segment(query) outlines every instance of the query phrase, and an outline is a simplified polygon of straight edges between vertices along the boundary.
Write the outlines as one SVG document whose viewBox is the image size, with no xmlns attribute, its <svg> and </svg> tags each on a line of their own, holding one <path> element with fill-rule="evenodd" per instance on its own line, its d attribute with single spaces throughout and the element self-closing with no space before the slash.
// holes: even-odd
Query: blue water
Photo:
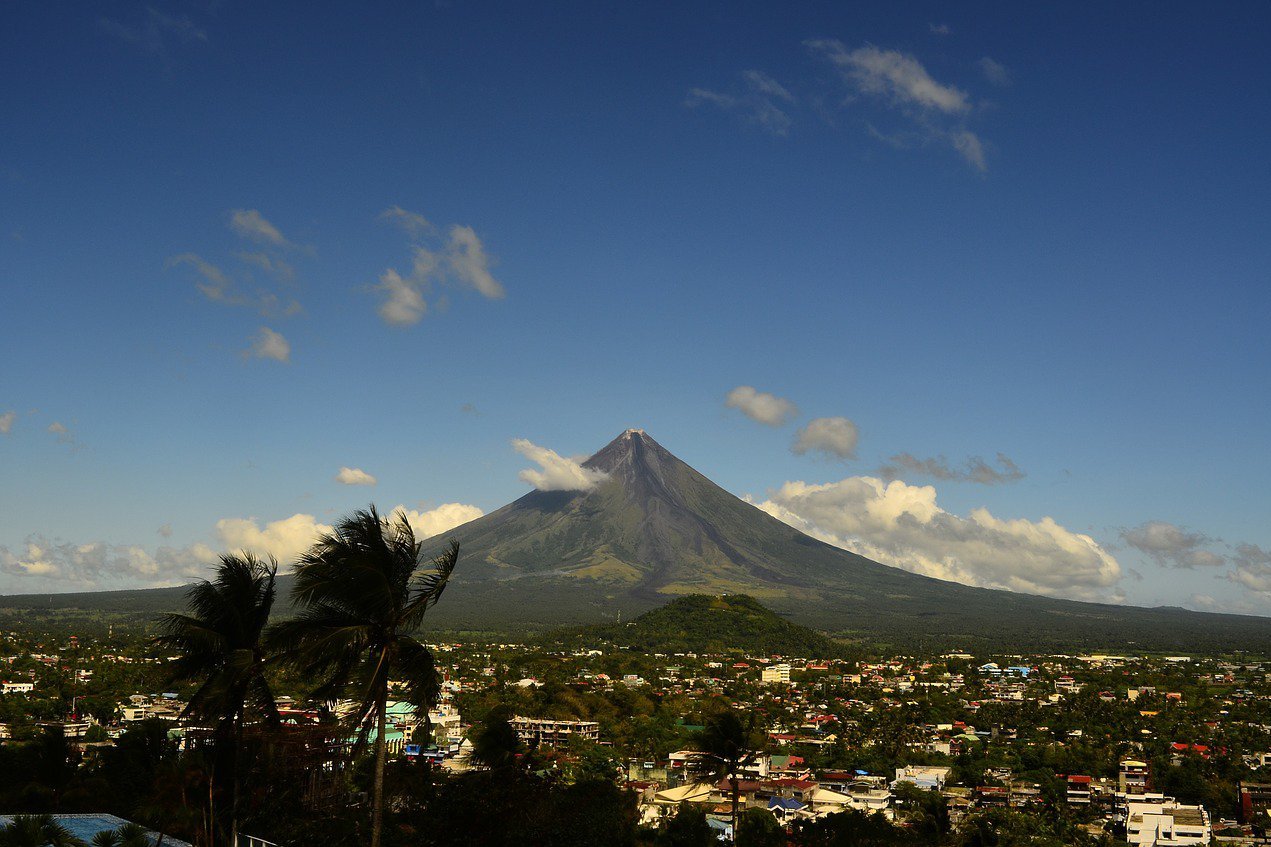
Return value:
<svg viewBox="0 0 1271 847">
<path fill-rule="evenodd" d="M 115 816 L 106 814 L 86 814 L 84 815 L 55 815 L 54 819 L 65 827 L 75 836 L 87 842 L 91 840 L 93 836 L 100 832 L 116 829 L 128 821 Z M 175 847 L 189 847 L 188 843 L 168 837 L 164 837 L 164 845 Z M 13 816 L 5 815 L 0 815 L 0 824 L 6 825 L 11 822 Z M 153 832 L 151 838 L 155 840 Z"/>
</svg>

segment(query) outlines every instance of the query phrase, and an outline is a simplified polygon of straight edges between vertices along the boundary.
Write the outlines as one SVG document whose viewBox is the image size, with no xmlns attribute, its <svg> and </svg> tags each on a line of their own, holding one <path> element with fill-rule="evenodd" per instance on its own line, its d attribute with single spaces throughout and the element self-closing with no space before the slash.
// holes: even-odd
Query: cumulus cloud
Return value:
<svg viewBox="0 0 1271 847">
<path fill-rule="evenodd" d="M 207 545 L 194 545 L 185 548 L 161 547 L 152 554 L 140 546 L 97 542 L 78 544 L 50 540 L 41 536 L 31 536 L 17 553 L 0 546 L 0 572 L 10 576 L 34 579 L 34 585 L 21 584 L 28 588 L 50 586 L 63 589 L 139 583 L 148 585 L 179 584 L 201 574 L 217 555 Z"/>
<path fill-rule="evenodd" d="M 1271 598 L 1271 553 L 1257 545 L 1245 543 L 1237 545 L 1234 557 L 1235 569 L 1227 575 L 1227 579 L 1246 589 L 1260 594 L 1267 598 Z"/>
<path fill-rule="evenodd" d="M 382 296 L 378 311 L 380 317 L 391 326 L 406 326 L 418 323 L 428 311 L 427 296 L 438 286 L 453 282 L 472 289 L 489 299 L 502 299 L 506 293 L 502 284 L 492 274 L 494 261 L 487 252 L 481 239 L 472 227 L 453 225 L 444 238 L 428 237 L 428 245 L 416 243 L 411 246 L 411 269 L 406 273 L 390 267 L 380 275 L 378 284 L 371 288 Z M 395 206 L 380 214 L 380 219 L 400 225 L 416 241 L 435 234 L 435 228 L 421 215 Z"/>
<path fill-rule="evenodd" d="M 268 359 L 284 363 L 289 363 L 291 347 L 289 342 L 279 333 L 265 326 L 261 326 L 254 337 L 251 346 L 243 353 L 250 358 Z"/>
<path fill-rule="evenodd" d="M 484 515 L 483 510 L 476 506 L 454 502 L 442 504 L 430 510 L 412 510 L 400 505 L 394 508 L 389 514 L 395 519 L 400 516 L 406 517 L 418 540 L 424 540 L 441 534 Z"/>
<path fill-rule="evenodd" d="M 518 475 L 520 479 L 541 491 L 588 491 L 608 477 L 603 471 L 584 467 L 578 460 L 561 456 L 554 451 L 534 444 L 525 438 L 512 440 L 512 446 L 517 452 L 539 465 L 539 469 L 524 469 Z"/>
<path fill-rule="evenodd" d="M 809 535 L 895 567 L 964 584 L 1080 599 L 1121 600 L 1117 586 L 1123 575 L 1117 560 L 1089 536 L 1068 530 L 1047 516 L 1038 521 L 999 519 L 982 507 L 964 518 L 944 511 L 937 503 L 935 488 L 862 476 L 825 484 L 786 482 L 756 506 Z"/>
<path fill-rule="evenodd" d="M 1225 557 L 1204 548 L 1218 541 L 1200 533 L 1190 532 L 1180 526 L 1162 521 L 1148 521 L 1137 527 L 1122 530 L 1120 534 L 1123 540 L 1132 547 L 1146 554 L 1161 566 L 1190 569 L 1197 567 L 1218 567 L 1225 563 Z"/>
<path fill-rule="evenodd" d="M 786 109 L 797 101 L 795 96 L 784 86 L 772 77 L 757 70 L 749 70 L 742 73 L 744 88 L 740 93 L 725 93 L 698 87 L 690 89 L 685 101 L 686 106 L 693 108 L 704 105 L 711 105 L 727 111 L 735 111 L 748 121 L 774 135 L 786 136 L 793 123 Z"/>
<path fill-rule="evenodd" d="M 342 466 L 334 477 L 335 481 L 343 485 L 364 486 L 373 486 L 377 484 L 377 478 L 374 476 L 358 468 L 351 468 Z"/>
<path fill-rule="evenodd" d="M 0 415 L 0 434 L 6 435 L 10 434 L 17 417 L 16 411 L 8 411 Z"/>
<path fill-rule="evenodd" d="M 844 417 L 823 417 L 814 419 L 796 433 L 791 449 L 796 454 L 803 455 L 809 452 L 819 452 L 829 456 L 844 459 L 854 458 L 859 436 L 858 428 L 852 421 Z"/>
<path fill-rule="evenodd" d="M 1000 87 L 1004 87 L 1010 85 L 1012 81 L 1012 75 L 1007 67 L 985 55 L 976 63 L 987 81 Z"/>
<path fill-rule="evenodd" d="M 939 142 L 950 146 L 971 166 L 983 173 L 987 168 L 984 141 L 965 124 L 973 109 L 970 94 L 955 85 L 938 82 L 915 56 L 895 50 L 886 50 L 869 44 L 851 49 L 836 39 L 812 39 L 804 43 L 808 49 L 836 69 L 851 95 L 850 102 L 862 98 L 878 103 L 903 117 L 910 129 L 901 133 L 880 131 L 869 124 L 871 133 L 895 146 L 911 146 L 908 139 L 912 137 L 923 143 Z"/>
<path fill-rule="evenodd" d="M 237 209 L 231 211 L 230 228 L 242 238 L 279 247 L 291 247 L 290 243 L 276 226 L 266 219 L 257 209 Z"/>
<path fill-rule="evenodd" d="M 969 457 L 961 467 L 952 467 L 944 456 L 920 458 L 906 452 L 892 456 L 878 471 L 879 476 L 888 481 L 907 476 L 919 476 L 944 481 L 968 482 L 985 485 L 994 485 L 1014 482 L 1024 478 L 1026 474 L 1017 464 L 1003 453 L 996 453 L 996 468 L 980 456 Z"/>
<path fill-rule="evenodd" d="M 766 392 L 762 392 L 749 385 L 740 385 L 731 390 L 726 397 L 726 406 L 737 409 L 753 420 L 774 427 L 781 426 L 798 415 L 799 410 L 793 402 Z"/>
<path fill-rule="evenodd" d="M 312 514 L 296 513 L 290 517 L 266 523 L 262 526 L 255 518 L 230 518 L 219 520 L 215 526 L 216 537 L 225 550 L 232 553 L 249 552 L 264 556 L 272 555 L 282 563 L 293 562 L 311 547 L 319 536 L 332 531 L 333 527 L 318 521 Z"/>
</svg>

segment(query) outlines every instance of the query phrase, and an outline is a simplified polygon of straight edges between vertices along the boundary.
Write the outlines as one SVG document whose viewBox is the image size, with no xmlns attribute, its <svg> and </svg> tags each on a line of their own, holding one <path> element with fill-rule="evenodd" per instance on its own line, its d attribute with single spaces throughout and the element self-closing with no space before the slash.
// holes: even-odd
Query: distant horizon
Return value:
<svg viewBox="0 0 1271 847">
<path fill-rule="evenodd" d="M 166 1 L 150 7 L 15 5 L 0 40 L 10 70 L 0 91 L 9 129 L 0 157 L 0 275 L 6 293 L 0 329 L 0 593 L 30 595 L 184 584 L 229 550 L 246 548 L 288 560 L 338 517 L 373 500 L 433 535 L 490 512 L 531 489 L 582 490 L 594 479 L 580 461 L 613 433 L 639 426 L 729 491 L 804 532 L 890 566 L 970 585 L 1117 604 L 1271 616 L 1271 357 L 1267 169 L 1271 111 L 1246 96 L 1271 79 L 1262 37 L 1271 21 L 1269 6 L 959 9 L 928 1 L 894 6 L 737 8 L 726 3 L 610 8 L 575 2 L 546 9 L 441 3 L 340 17 L 300 5 Z"/>
</svg>

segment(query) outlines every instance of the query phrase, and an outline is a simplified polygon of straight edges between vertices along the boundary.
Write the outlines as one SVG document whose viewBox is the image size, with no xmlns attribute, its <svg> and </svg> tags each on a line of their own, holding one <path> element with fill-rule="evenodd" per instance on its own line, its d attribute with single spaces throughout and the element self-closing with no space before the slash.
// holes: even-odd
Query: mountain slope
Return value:
<svg viewBox="0 0 1271 847">
<path fill-rule="evenodd" d="M 461 541 L 461 561 L 444 599 L 428 616 L 436 628 L 509 632 L 599 622 L 642 612 L 688 594 L 748 594 L 795 622 L 839 636 L 908 647 L 1009 645 L 1016 649 L 1094 649 L 1186 651 L 1248 650 L 1271 654 L 1271 621 L 1264 618 L 1084 603 L 967 586 L 901 571 L 809 537 L 727 492 L 670 453 L 641 430 L 628 430 L 585 462 L 585 467 L 605 473 L 604 479 L 588 491 L 537 491 L 423 544 L 425 554 L 438 554 L 450 537 Z M 179 608 L 183 602 L 183 589 L 0 597 L 0 608 L 87 608 L 147 612 Z M 282 577 L 279 588 L 285 597 L 290 579 Z"/>
</svg>

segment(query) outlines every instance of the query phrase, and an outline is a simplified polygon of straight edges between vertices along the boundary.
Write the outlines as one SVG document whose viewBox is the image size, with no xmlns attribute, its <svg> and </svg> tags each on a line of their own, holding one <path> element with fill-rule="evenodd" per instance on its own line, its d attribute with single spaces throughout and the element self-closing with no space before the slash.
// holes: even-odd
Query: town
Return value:
<svg viewBox="0 0 1271 847">
<path fill-rule="evenodd" d="M 556 787 L 603 783 L 614 791 L 610 806 L 578 808 L 577 814 L 608 815 L 630 843 L 676 843 L 668 833 L 701 829 L 709 843 L 739 835 L 738 843 L 1066 843 L 1164 845 L 1271 843 L 1271 662 L 1250 656 L 1028 655 L 947 651 L 932 655 L 789 656 L 715 652 L 651 653 L 604 641 L 581 646 L 539 638 L 520 643 L 474 639 L 430 644 L 443 687 L 426 717 L 404 701 L 389 700 L 385 733 L 395 810 L 405 815 L 414 780 L 437 785 L 475 775 L 506 781 L 533 779 Z M 172 780 L 180 757 L 205 745 L 210 729 L 183 717 L 190 687 L 165 687 L 171 658 L 134 634 L 116 638 L 113 630 L 96 637 L 8 632 L 4 638 L 0 703 L 0 801 L 5 812 L 102 812 L 144 818 L 197 842 L 197 825 L 185 825 L 161 810 L 147 781 Z M 297 810 L 356 804 L 358 778 L 344 755 L 356 739 L 342 736 L 338 719 L 356 708 L 354 701 L 317 701 L 303 679 L 280 670 L 276 683 L 281 761 L 267 764 L 272 781 L 289 772 Z M 722 713 L 738 717 L 747 743 L 726 769 L 700 740 Z M 884 828 L 878 841 L 826 841 L 848 823 Z M 133 784 L 94 791 L 95 780 L 122 770 Z M 975 841 L 971 834 L 988 830 L 1017 834 L 1017 840 Z M 169 752 L 136 753 L 156 739 L 170 745 Z"/>
</svg>

